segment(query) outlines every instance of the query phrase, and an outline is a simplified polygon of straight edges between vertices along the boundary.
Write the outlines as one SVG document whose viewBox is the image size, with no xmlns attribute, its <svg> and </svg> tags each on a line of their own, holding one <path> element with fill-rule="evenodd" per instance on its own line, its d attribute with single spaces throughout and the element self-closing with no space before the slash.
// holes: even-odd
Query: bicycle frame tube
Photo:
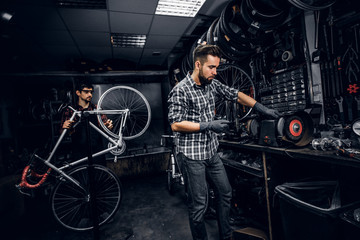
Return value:
<svg viewBox="0 0 360 240">
<path fill-rule="evenodd" d="M 129 111 L 130 110 L 127 109 L 123 110 L 99 110 L 87 111 L 83 111 L 84 113 L 95 114 L 120 114 L 122 115 L 121 122 L 121 127 L 118 134 L 119 136 L 120 143 L 119 144 L 112 139 L 101 130 L 93 124 L 92 123 L 92 127 L 96 129 L 98 132 L 115 145 L 120 145 L 121 147 L 122 134 L 122 130 L 125 125 L 126 119 L 129 112 Z M 46 162 L 50 162 L 58 148 L 64 137 L 68 131 L 68 129 L 64 129 L 56 143 L 48 158 L 47 157 Z M 73 114 L 69 120 L 73 121 L 76 115 L 77 115 L 81 117 L 82 111 L 77 111 L 73 108 L 71 106 L 67 106 L 72 110 L 73 110 Z"/>
<path fill-rule="evenodd" d="M 68 130 L 69 129 L 64 129 L 61 134 L 54 147 L 49 156 L 46 160 L 45 162 L 50 162 L 50 161 L 53 157 L 60 144 L 62 141 Z M 75 117 L 77 113 L 78 114 L 79 111 L 75 111 L 75 109 L 73 109 L 73 108 L 69 106 L 69 108 L 73 110 L 74 111 L 70 119 L 68 119 L 72 121 Z"/>
<path fill-rule="evenodd" d="M 122 139 L 121 135 L 120 135 L 118 140 L 116 141 L 110 137 L 95 125 L 94 124 L 90 122 L 90 126 L 94 129 L 105 138 L 109 141 L 115 145 L 111 147 L 103 150 L 96 153 L 92 154 L 92 157 L 95 157 L 100 156 L 109 152 L 116 149 L 117 148 L 122 146 Z M 71 166 L 73 166 L 83 162 L 87 160 L 88 158 L 89 157 L 85 157 L 68 164 L 61 167 L 58 169 L 65 169 Z"/>
<path fill-rule="evenodd" d="M 76 115 L 81 116 L 82 113 L 97 114 L 120 114 L 122 115 L 120 124 L 119 133 L 118 132 L 119 139 L 114 140 L 102 130 L 91 122 L 90 121 L 90 126 L 94 129 L 101 135 L 114 145 L 111 147 L 98 152 L 93 154 L 92 157 L 96 157 L 105 154 L 122 146 L 122 131 L 125 125 L 126 121 L 129 111 L 128 109 L 122 110 L 105 110 L 81 111 L 77 111 L 70 106 L 68 106 L 73 112 L 72 116 L 71 116 L 70 120 L 74 119 Z M 42 159 L 48 166 L 55 170 L 63 170 L 71 166 L 74 166 L 83 162 L 87 160 L 87 157 L 82 158 L 71 163 L 65 165 L 59 168 L 56 167 L 50 163 L 53 157 L 62 141 L 68 130 L 69 129 L 64 129 L 56 143 L 48 158 L 45 160 Z M 63 172 L 59 172 L 60 174 L 65 175 Z"/>
<path fill-rule="evenodd" d="M 58 173 L 63 177 L 69 181 L 73 183 L 80 188 L 85 191 L 87 190 L 85 189 L 81 186 L 79 182 L 69 176 L 64 172 L 63 173 L 62 169 L 58 168 L 52 164 L 48 161 L 47 161 L 36 155 L 34 156 L 36 157 L 44 162 L 45 166 L 46 165 Z"/>
</svg>

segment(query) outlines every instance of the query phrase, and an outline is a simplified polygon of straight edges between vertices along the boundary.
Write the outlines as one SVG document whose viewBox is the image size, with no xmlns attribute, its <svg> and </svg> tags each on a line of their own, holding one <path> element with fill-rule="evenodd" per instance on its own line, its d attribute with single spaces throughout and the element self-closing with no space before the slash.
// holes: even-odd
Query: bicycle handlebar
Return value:
<svg viewBox="0 0 360 240">
<path fill-rule="evenodd" d="M 29 165 L 25 167 L 22 174 L 21 183 L 20 183 L 17 185 L 15 185 L 19 188 L 36 188 L 40 186 L 44 183 L 51 171 L 51 168 L 48 169 L 46 173 L 42 174 L 39 174 L 30 169 L 30 165 Z M 38 183 L 34 184 L 32 184 L 28 183 L 27 178 L 28 173 L 30 173 L 30 175 L 39 178 L 41 178 Z"/>
</svg>

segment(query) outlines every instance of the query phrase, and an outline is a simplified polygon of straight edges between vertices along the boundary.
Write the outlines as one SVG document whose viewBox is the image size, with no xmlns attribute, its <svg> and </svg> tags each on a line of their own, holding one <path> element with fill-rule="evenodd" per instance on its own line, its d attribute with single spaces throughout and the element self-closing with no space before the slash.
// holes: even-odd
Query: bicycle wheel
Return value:
<svg viewBox="0 0 360 240">
<path fill-rule="evenodd" d="M 251 97 L 255 99 L 256 94 L 255 93 L 255 88 L 253 82 L 248 74 L 243 70 L 239 67 L 233 64 L 223 64 L 218 67 L 216 79 L 224 84 L 236 89 Z M 229 121 L 229 112 L 233 115 L 232 117 L 236 119 L 241 120 L 248 116 L 251 112 L 252 108 L 240 105 L 241 104 L 232 104 L 222 99 L 216 99 L 216 112 L 217 118 L 224 118 L 226 117 Z"/>
<path fill-rule="evenodd" d="M 89 186 L 88 171 L 87 166 L 81 166 L 74 169 L 67 174 L 80 183 L 80 184 L 85 190 L 81 189 L 70 182 L 62 180 L 58 182 L 51 195 L 51 205 L 52 211 L 56 219 L 60 224 L 69 229 L 79 231 L 89 230 L 93 228 L 93 222 L 91 205 L 90 200 Z M 115 214 L 119 207 L 122 198 L 121 183 L 115 174 L 105 167 L 98 165 L 93 165 L 94 169 L 95 198 L 97 210 L 99 226 L 105 223 Z"/>
<path fill-rule="evenodd" d="M 123 139 L 128 140 L 136 138 L 143 134 L 147 129 L 150 123 L 151 115 L 151 111 L 150 106 L 148 102 L 141 92 L 131 87 L 125 86 L 116 86 L 109 89 L 102 94 L 98 102 L 97 109 L 100 110 L 122 110 L 129 109 L 130 113 L 127 118 L 123 131 Z M 110 131 L 104 124 L 101 119 L 101 115 L 98 115 L 99 122 L 105 131 L 110 135 L 116 138 L 120 138 L 118 134 L 121 126 L 121 114 L 108 114 L 107 117 L 113 121 L 113 127 Z"/>
</svg>

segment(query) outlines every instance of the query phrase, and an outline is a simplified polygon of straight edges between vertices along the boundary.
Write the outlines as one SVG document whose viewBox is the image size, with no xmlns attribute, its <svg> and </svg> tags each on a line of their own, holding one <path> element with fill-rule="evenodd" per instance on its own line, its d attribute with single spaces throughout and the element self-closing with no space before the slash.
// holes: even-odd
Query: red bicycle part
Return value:
<svg viewBox="0 0 360 240">
<path fill-rule="evenodd" d="M 46 173 L 42 174 L 39 174 L 30 169 L 30 166 L 31 165 L 29 165 L 25 167 L 22 174 L 21 182 L 19 185 L 19 187 L 30 188 L 37 188 L 43 184 L 47 178 L 51 171 L 51 168 L 48 169 Z M 31 184 L 27 182 L 27 174 L 29 170 L 31 171 L 30 172 L 31 176 L 38 177 L 36 178 L 41 178 L 39 182 L 35 184 Z"/>
<path fill-rule="evenodd" d="M 296 119 L 295 119 L 291 121 L 289 125 L 289 130 L 292 135 L 296 137 L 300 136 L 302 132 L 302 125 L 300 121 Z"/>
</svg>

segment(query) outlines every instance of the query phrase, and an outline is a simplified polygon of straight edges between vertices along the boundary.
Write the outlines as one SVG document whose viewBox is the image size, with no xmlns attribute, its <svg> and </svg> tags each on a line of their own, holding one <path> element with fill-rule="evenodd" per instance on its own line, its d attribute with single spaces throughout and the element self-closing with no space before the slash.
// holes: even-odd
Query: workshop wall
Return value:
<svg viewBox="0 0 360 240">
<path fill-rule="evenodd" d="M 57 139 L 59 135 L 61 114 L 58 111 L 59 106 L 70 98 L 70 102 L 74 102 L 75 97 L 74 90 L 74 85 L 77 80 L 84 78 L 83 76 L 71 76 L 71 74 L 66 74 L 66 76 L 24 75 L 18 76 L 8 76 L 4 78 L 4 86 L 0 91 L 0 140 L 1 144 L 0 159 L 0 175 L 2 176 L 19 172 L 22 168 L 27 163 L 29 155 L 36 149 L 40 149 L 49 148 Z M 92 103 L 97 103 L 100 95 L 110 87 L 119 85 L 130 86 L 140 91 L 148 101 L 150 105 L 152 113 L 152 117 L 150 125 L 145 133 L 141 136 L 133 140 L 126 141 L 126 152 L 122 155 L 144 154 L 155 151 L 164 152 L 160 145 L 160 136 L 164 133 L 167 120 L 164 118 L 163 103 L 162 82 L 165 76 L 147 77 L 116 77 L 112 76 L 111 78 L 101 77 L 94 77 L 89 79 L 94 85 L 95 90 Z M 107 157 L 113 157 L 110 153 Z M 66 155 L 66 150 L 62 154 Z"/>
</svg>

